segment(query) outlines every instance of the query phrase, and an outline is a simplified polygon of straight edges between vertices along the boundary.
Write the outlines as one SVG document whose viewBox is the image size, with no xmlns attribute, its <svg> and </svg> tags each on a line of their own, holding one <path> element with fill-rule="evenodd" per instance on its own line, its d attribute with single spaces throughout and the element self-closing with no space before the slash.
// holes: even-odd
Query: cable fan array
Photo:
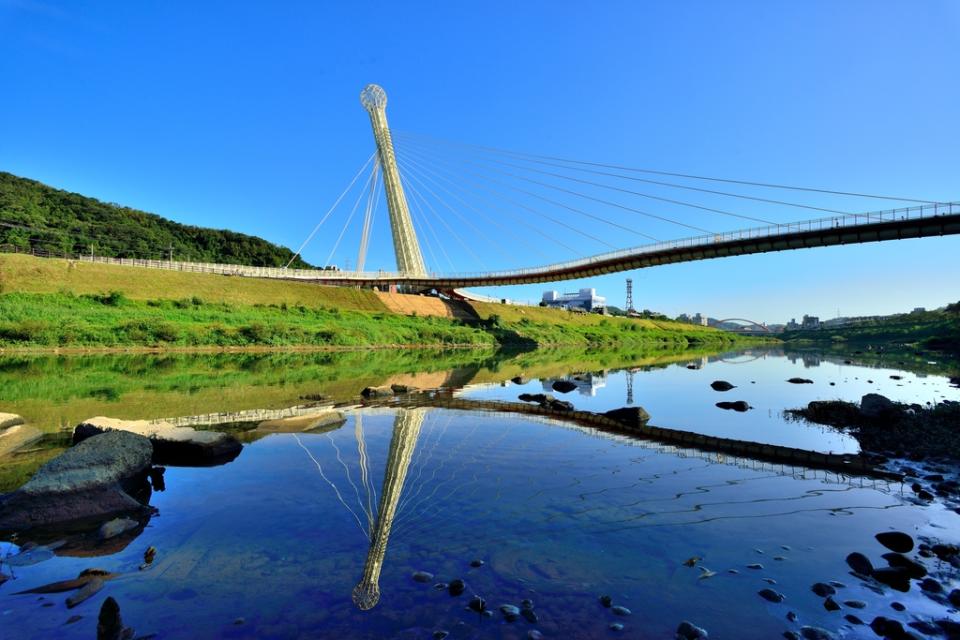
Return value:
<svg viewBox="0 0 960 640">
<path fill-rule="evenodd" d="M 831 216 L 867 212 L 884 208 L 937 203 L 932 200 L 674 172 L 528 153 L 448 141 L 404 132 L 393 132 L 395 155 L 412 222 L 429 272 L 450 274 L 520 268 L 568 260 L 660 241 Z M 339 233 L 329 235 L 332 247 L 323 266 L 329 268 L 335 255 L 347 256 L 343 239 L 356 236 L 358 272 L 366 267 L 368 254 L 376 256 L 378 269 L 395 269 L 388 233 L 378 240 L 370 237 L 383 192 L 379 163 L 371 156 L 299 249 L 297 256 L 342 203 L 353 201 L 352 208 L 347 209 Z M 350 230 L 365 196 L 366 205 L 362 223 Z M 358 196 L 345 197 L 359 186 Z"/>
</svg>

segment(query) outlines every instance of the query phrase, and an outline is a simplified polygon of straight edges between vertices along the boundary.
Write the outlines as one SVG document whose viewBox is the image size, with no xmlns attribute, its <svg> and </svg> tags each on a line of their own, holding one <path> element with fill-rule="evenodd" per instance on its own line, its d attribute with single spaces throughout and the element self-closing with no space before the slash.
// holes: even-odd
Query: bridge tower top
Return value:
<svg viewBox="0 0 960 640">
<path fill-rule="evenodd" d="M 377 148 L 377 152 L 386 196 L 398 271 L 407 276 L 426 276 L 426 269 L 413 225 L 396 161 L 394 149 L 385 111 L 388 98 L 383 88 L 375 84 L 369 84 L 360 92 L 360 100 L 369 115 Z"/>
</svg>

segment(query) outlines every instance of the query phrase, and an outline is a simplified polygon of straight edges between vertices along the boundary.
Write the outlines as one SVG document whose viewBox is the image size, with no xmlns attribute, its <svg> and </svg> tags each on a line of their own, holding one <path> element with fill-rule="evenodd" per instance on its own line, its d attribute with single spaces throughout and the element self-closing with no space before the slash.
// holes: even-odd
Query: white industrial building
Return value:
<svg viewBox="0 0 960 640">
<path fill-rule="evenodd" d="M 576 293 L 568 293 L 560 294 L 556 291 L 550 291 L 544 292 L 542 299 L 542 304 L 546 306 L 570 309 L 578 308 L 588 312 L 595 311 L 606 307 L 606 301 L 605 297 L 596 295 L 596 290 L 592 288 L 581 289 Z"/>
</svg>

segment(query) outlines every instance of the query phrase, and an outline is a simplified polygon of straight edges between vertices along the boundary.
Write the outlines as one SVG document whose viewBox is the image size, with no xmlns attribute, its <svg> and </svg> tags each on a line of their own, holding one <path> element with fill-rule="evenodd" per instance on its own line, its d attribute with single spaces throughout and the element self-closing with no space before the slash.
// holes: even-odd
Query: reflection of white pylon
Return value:
<svg viewBox="0 0 960 640">
<path fill-rule="evenodd" d="M 376 606 L 380 598 L 379 579 L 384 560 L 389 537 L 406 476 L 414 452 L 425 415 L 426 409 L 404 410 L 400 409 L 395 417 L 393 430 L 376 519 L 361 581 L 352 591 L 352 598 L 357 607 L 362 610 L 368 610 Z"/>
</svg>

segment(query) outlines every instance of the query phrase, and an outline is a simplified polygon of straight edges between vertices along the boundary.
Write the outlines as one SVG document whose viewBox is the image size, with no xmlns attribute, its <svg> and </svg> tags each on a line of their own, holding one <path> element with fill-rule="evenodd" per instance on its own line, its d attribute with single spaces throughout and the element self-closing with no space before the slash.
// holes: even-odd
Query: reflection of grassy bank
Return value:
<svg viewBox="0 0 960 640">
<path fill-rule="evenodd" d="M 50 435 L 26 452 L 0 460 L 0 493 L 21 485 L 41 464 L 61 451 L 66 443 L 55 435 L 96 414 L 131 419 L 151 419 L 265 408 L 281 408 L 304 402 L 303 397 L 320 395 L 333 401 L 356 399 L 363 388 L 397 382 L 424 387 L 503 381 L 522 373 L 531 377 L 554 377 L 576 372 L 643 366 L 658 366 L 695 359 L 712 352 L 708 349 L 622 348 L 613 350 L 550 349 L 522 352 L 471 350 L 408 350 L 293 353 L 60 356 L 9 356 L 0 358 L 0 411 L 16 412 Z"/>
</svg>

